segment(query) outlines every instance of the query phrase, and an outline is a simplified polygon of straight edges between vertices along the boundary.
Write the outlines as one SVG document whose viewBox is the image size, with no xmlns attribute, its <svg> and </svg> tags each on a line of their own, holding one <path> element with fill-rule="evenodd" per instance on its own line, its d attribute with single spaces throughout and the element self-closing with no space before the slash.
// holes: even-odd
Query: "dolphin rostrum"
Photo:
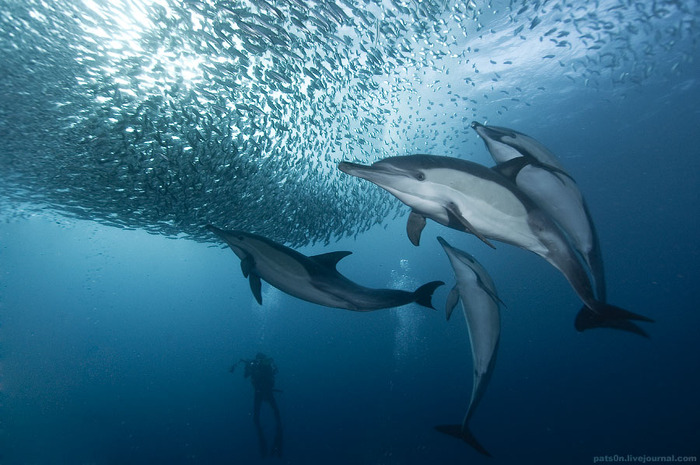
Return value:
<svg viewBox="0 0 700 465">
<path fill-rule="evenodd" d="M 552 153 L 535 139 L 511 129 L 493 126 L 485 126 L 475 121 L 470 124 L 482 139 L 497 165 L 495 169 L 512 181 L 541 208 L 549 214 L 567 234 L 577 252 L 582 256 L 591 272 L 595 285 L 597 300 L 606 301 L 606 292 L 603 263 L 598 239 L 588 207 L 574 179 L 566 172 Z"/>
<path fill-rule="evenodd" d="M 427 218 L 454 229 L 470 232 L 492 247 L 489 239 L 499 240 L 533 252 L 543 257 L 563 274 L 585 305 L 576 318 L 575 327 L 580 331 L 596 327 L 610 327 L 628 331 L 648 337 L 642 329 L 630 320 L 653 321 L 645 317 L 596 300 L 587 273 L 563 232 L 547 214 L 503 175 L 477 163 L 450 157 L 426 155 L 411 155 L 385 158 L 369 166 L 341 161 L 339 169 L 348 174 L 368 180 L 387 190 L 412 209 L 407 226 L 408 238 L 417 246 Z"/>
<path fill-rule="evenodd" d="M 431 301 L 432 295 L 436 288 L 444 283 L 440 281 L 434 281 L 421 286 L 414 292 L 389 289 L 374 289 L 361 286 L 341 275 L 336 268 L 338 261 L 350 254 L 350 251 L 340 251 L 311 256 L 304 255 L 292 249 L 261 236 L 241 231 L 220 229 L 211 225 L 207 225 L 208 229 L 224 240 L 241 260 L 241 266 L 244 276 L 249 278 L 251 290 L 258 303 L 262 305 L 261 279 L 280 290 L 295 297 L 320 305 L 357 311 L 368 311 L 401 306 L 414 302 L 425 307 L 433 308 Z"/>
<path fill-rule="evenodd" d="M 483 454 L 491 456 L 482 445 L 478 442 L 469 429 L 469 422 L 484 393 L 491 376 L 495 362 L 500 333 L 499 299 L 493 281 L 482 265 L 469 254 L 450 245 L 441 237 L 437 237 L 448 257 L 454 270 L 457 283 L 448 296 L 446 304 L 447 320 L 460 299 L 462 303 L 462 308 L 467 324 L 471 346 L 474 372 L 472 393 L 468 409 L 461 425 L 436 425 L 437 430 L 461 439 Z"/>
</svg>

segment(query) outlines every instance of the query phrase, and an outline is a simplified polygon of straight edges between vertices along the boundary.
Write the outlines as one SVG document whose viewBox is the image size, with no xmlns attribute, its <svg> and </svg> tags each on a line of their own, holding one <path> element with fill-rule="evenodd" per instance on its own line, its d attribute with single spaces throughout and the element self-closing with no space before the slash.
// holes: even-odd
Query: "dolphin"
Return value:
<svg viewBox="0 0 700 465">
<path fill-rule="evenodd" d="M 457 303 L 461 299 L 463 311 L 467 324 L 471 346 L 474 372 L 472 393 L 468 409 L 461 425 L 436 425 L 437 430 L 461 439 L 469 444 L 482 454 L 491 456 L 476 439 L 468 427 L 469 422 L 484 393 L 493 371 L 499 341 L 500 331 L 499 299 L 493 281 L 483 266 L 468 253 L 450 246 L 442 237 L 437 237 L 449 259 L 453 268 L 457 282 L 448 296 L 446 304 L 446 315 L 449 319 Z"/>
<path fill-rule="evenodd" d="M 205 226 L 225 242 L 241 260 L 241 266 L 244 276 L 249 278 L 251 290 L 258 303 L 262 305 L 261 279 L 289 295 L 320 305 L 357 311 L 368 311 L 401 306 L 414 302 L 425 307 L 433 308 L 431 301 L 434 290 L 444 283 L 440 281 L 434 281 L 421 286 L 414 292 L 389 289 L 373 289 L 361 286 L 351 281 L 339 273 L 336 268 L 337 262 L 353 252 L 339 251 L 312 256 L 306 256 L 292 249 L 261 236 L 242 231 L 230 230 L 223 230 L 211 225 Z"/>
<path fill-rule="evenodd" d="M 534 252 L 545 259 L 563 274 L 584 304 L 575 322 L 576 329 L 580 331 L 596 327 L 611 327 L 649 337 L 642 329 L 630 320 L 653 321 L 645 317 L 596 300 L 586 271 L 563 232 L 546 213 L 506 177 L 495 171 L 473 162 L 456 158 L 430 155 L 410 155 L 385 158 L 369 166 L 348 162 L 341 162 L 338 167 L 345 173 L 368 180 L 388 191 L 412 209 L 407 224 L 407 232 L 410 240 L 417 246 L 427 218 L 449 227 L 474 234 L 493 248 L 489 239 L 494 239 Z"/>
<path fill-rule="evenodd" d="M 606 301 L 606 290 L 602 257 L 598 237 L 587 205 L 574 179 L 566 172 L 552 153 L 535 139 L 511 129 L 493 126 L 485 126 L 475 121 L 470 124 L 482 139 L 497 165 L 495 169 L 512 181 L 541 208 L 551 216 L 568 235 L 575 249 L 585 261 L 592 275 L 598 300 Z"/>
</svg>

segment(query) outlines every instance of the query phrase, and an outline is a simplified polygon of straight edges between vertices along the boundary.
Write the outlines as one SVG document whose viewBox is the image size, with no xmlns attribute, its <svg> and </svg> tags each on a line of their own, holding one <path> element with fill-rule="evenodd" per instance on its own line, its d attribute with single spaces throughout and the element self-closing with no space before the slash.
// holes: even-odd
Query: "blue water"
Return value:
<svg viewBox="0 0 700 465">
<path fill-rule="evenodd" d="M 446 282 L 433 296 L 437 312 L 414 305 L 365 313 L 326 308 L 297 300 L 263 283 L 263 306 L 256 304 L 234 254 L 213 240 L 209 243 L 114 226 L 61 213 L 61 208 L 29 208 L 24 198 L 0 224 L 0 464 L 256 464 L 463 464 L 467 463 L 588 464 L 602 456 L 700 456 L 700 312 L 700 246 L 700 154 L 699 67 L 691 60 L 682 71 L 620 90 L 571 89 L 566 98 L 536 97 L 530 105 L 504 114 L 491 113 L 490 123 L 511 127 L 537 138 L 558 155 L 585 195 L 601 239 L 610 302 L 655 319 L 655 323 L 643 324 L 651 339 L 605 329 L 576 333 L 572 323 L 581 304 L 560 273 L 536 255 L 501 243 L 494 252 L 476 238 L 429 222 L 418 249 L 405 238 L 405 216 L 392 217 L 355 236 L 299 247 L 307 256 L 337 249 L 354 251 L 338 265 L 341 273 L 365 286 L 410 289 L 437 278 Z M 477 257 L 490 273 L 507 308 L 501 310 L 502 334 L 494 375 L 471 423 L 473 433 L 494 456 L 486 459 L 464 443 L 434 431 L 434 425 L 460 422 L 468 404 L 472 381 L 471 358 L 464 319 L 459 311 L 446 323 L 442 307 L 454 281 L 452 268 L 436 240 L 437 234 Z M 253 389 L 240 368 L 230 374 L 230 365 L 261 351 L 275 359 L 285 441 L 283 458 L 260 459 L 252 416 Z M 486 150 L 475 134 L 466 133 L 463 157 L 487 163 Z M 266 409 L 262 417 L 271 438 L 274 421 Z M 227 219 L 214 217 L 207 220 L 219 225 Z"/>
</svg>

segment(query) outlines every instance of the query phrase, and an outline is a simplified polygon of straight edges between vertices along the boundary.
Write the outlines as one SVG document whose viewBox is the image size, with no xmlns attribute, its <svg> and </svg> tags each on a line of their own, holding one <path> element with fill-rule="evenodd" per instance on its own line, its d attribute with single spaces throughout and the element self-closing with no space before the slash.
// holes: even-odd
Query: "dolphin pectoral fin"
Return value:
<svg viewBox="0 0 700 465">
<path fill-rule="evenodd" d="M 455 204 L 451 204 L 445 207 L 448 214 L 450 224 L 461 224 L 465 229 L 467 231 L 473 234 L 482 241 L 490 247 L 495 249 L 495 246 L 484 236 L 475 229 L 467 219 L 463 216 Z"/>
<path fill-rule="evenodd" d="M 595 285 L 596 291 L 596 297 L 599 301 L 606 302 L 606 288 L 604 268 L 600 244 L 598 235 L 589 210 L 587 205 L 584 201 L 583 205 L 591 228 L 593 241 L 592 248 L 585 257 L 591 271 Z"/>
<path fill-rule="evenodd" d="M 604 268 L 597 237 L 596 236 L 593 250 L 585 257 L 592 275 L 596 291 L 596 298 L 604 303 L 607 299 L 606 292 L 606 288 Z"/>
<path fill-rule="evenodd" d="M 434 428 L 440 432 L 457 438 L 462 440 L 471 446 L 477 451 L 482 454 L 491 457 L 491 455 L 477 440 L 468 428 L 463 428 L 462 425 L 439 425 Z"/>
<path fill-rule="evenodd" d="M 414 246 L 419 246 L 420 238 L 422 231 L 426 225 L 426 221 L 425 217 L 419 214 L 414 211 L 411 211 L 407 223 L 407 232 L 409 239 Z"/>
<path fill-rule="evenodd" d="M 485 288 L 485 289 L 487 293 L 496 304 L 504 305 L 502 306 L 506 308 L 507 308 L 507 306 L 498 295 L 487 288 Z"/>
<path fill-rule="evenodd" d="M 595 311 L 586 306 L 581 309 L 577 315 L 575 321 L 575 328 L 579 331 L 596 328 L 607 328 L 616 329 L 633 333 L 644 337 L 649 338 L 648 334 L 634 322 L 629 320 L 652 322 L 654 321 L 648 318 L 611 305 L 600 303 L 599 307 Z"/>
<path fill-rule="evenodd" d="M 249 274 L 249 281 L 252 292 L 257 302 L 262 306 L 261 285 L 261 280 L 259 276 L 253 273 Z"/>
<path fill-rule="evenodd" d="M 329 268 L 335 269 L 339 261 L 343 258 L 351 254 L 351 251 L 338 251 L 334 252 L 326 253 L 308 257 L 322 265 Z"/>
<path fill-rule="evenodd" d="M 457 286 L 454 286 L 447 297 L 445 311 L 446 309 L 446 320 L 450 319 L 452 313 L 460 298 L 459 293 Z"/>
<path fill-rule="evenodd" d="M 414 301 L 418 304 L 425 307 L 429 308 L 434 309 L 431 301 L 433 293 L 440 286 L 445 284 L 441 281 L 434 281 L 428 283 L 421 286 L 413 293 Z"/>
<path fill-rule="evenodd" d="M 250 274 L 255 264 L 254 260 L 252 256 L 248 256 L 242 260 L 241 261 L 241 269 L 244 276 L 244 277 L 248 277 Z"/>
<path fill-rule="evenodd" d="M 488 286 L 482 281 L 481 277 L 477 277 L 477 282 L 479 287 L 493 300 L 496 305 L 500 304 L 507 308 L 507 306 L 500 298 L 497 294 L 495 290 Z"/>
<path fill-rule="evenodd" d="M 503 307 L 507 308 L 507 306 L 493 290 L 487 286 L 482 283 L 480 279 L 479 280 L 479 284 L 481 288 L 485 291 L 494 302 L 498 305 L 498 304 L 503 305 Z"/>
</svg>

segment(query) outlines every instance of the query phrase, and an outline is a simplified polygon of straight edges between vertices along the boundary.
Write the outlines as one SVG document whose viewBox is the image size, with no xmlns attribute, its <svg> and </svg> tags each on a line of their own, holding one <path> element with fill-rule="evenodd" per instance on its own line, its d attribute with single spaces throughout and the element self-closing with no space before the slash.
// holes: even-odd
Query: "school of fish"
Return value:
<svg viewBox="0 0 700 465">
<path fill-rule="evenodd" d="M 212 242 L 200 225 L 215 217 L 228 218 L 223 227 L 248 230 L 297 246 L 360 233 L 400 210 L 381 191 L 365 189 L 340 177 L 334 167 L 341 160 L 371 161 L 398 153 L 438 153 L 457 156 L 472 137 L 467 122 L 495 119 L 542 99 L 566 98 L 548 91 L 563 80 L 577 87 L 630 89 L 651 77 L 680 72 L 694 58 L 683 44 L 692 38 L 700 8 L 698 1 L 597 0 L 589 2 L 535 0 L 404 1 L 204 0 L 73 0 L 62 2 L 0 0 L 0 135 L 0 198 L 2 215 L 42 208 L 125 228 L 140 228 L 158 234 Z"/>
</svg>

